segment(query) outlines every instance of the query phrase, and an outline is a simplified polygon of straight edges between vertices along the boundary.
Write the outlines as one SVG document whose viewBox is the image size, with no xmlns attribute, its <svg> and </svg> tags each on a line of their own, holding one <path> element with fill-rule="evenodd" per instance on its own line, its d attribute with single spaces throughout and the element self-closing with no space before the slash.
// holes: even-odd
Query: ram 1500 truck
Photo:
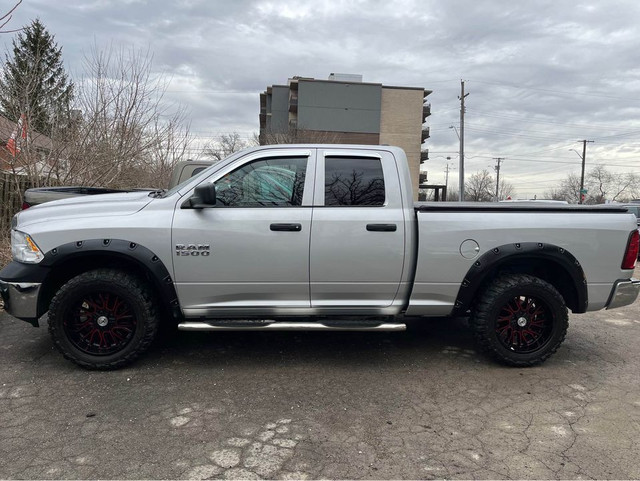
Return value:
<svg viewBox="0 0 640 481">
<path fill-rule="evenodd" d="M 414 203 L 405 152 L 396 147 L 344 145 L 289 145 L 257 147 L 237 153 L 168 191 L 101 195 L 48 203 L 19 213 L 13 220 L 12 245 L 14 260 L 0 272 L 0 287 L 7 312 L 37 326 L 39 318 L 48 312 L 48 327 L 54 343 L 65 357 L 86 368 L 108 369 L 127 365 L 149 347 L 161 322 L 176 322 L 181 330 L 290 330 L 403 330 L 408 317 L 467 316 L 481 348 L 502 362 L 520 367 L 540 363 L 556 351 L 564 339 L 568 324 L 568 309 L 576 313 L 623 306 L 636 301 L 640 281 L 631 279 L 640 244 L 634 216 L 621 207 L 535 204 Z"/>
</svg>

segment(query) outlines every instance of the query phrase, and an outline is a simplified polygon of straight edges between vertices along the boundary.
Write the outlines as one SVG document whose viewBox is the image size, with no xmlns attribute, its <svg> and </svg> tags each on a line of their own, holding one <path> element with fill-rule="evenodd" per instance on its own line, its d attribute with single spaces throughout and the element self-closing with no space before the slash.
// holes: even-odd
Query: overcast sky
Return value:
<svg viewBox="0 0 640 481">
<path fill-rule="evenodd" d="M 38 16 L 62 48 L 67 69 L 74 74 L 81 71 L 82 57 L 91 44 L 148 48 L 154 53 L 154 70 L 172 75 L 167 98 L 181 102 L 189 109 L 193 133 L 204 139 L 235 131 L 247 137 L 258 130 L 259 94 L 268 85 L 286 83 L 287 78 L 297 75 L 326 79 L 331 72 L 363 74 L 365 81 L 431 89 L 431 137 L 423 147 L 430 149 L 429 182 L 444 182 L 444 167 L 450 155 L 453 169 L 449 183 L 457 183 L 458 140 L 451 124 L 458 126 L 460 79 L 466 82 L 467 99 L 465 158 L 467 175 L 484 168 L 493 171 L 494 157 L 505 157 L 500 175 L 515 186 L 519 197 L 539 196 L 571 172 L 579 172 L 581 159 L 572 149 L 582 152 L 581 139 L 595 140 L 587 149 L 587 168 L 601 162 L 613 170 L 640 173 L 640 27 L 640 2 L 634 1 L 421 1 L 290 1 L 213 0 L 23 0 L 8 27 L 18 28 Z M 13 36 L 4 34 L 0 38 L 6 49 Z M 0 4 L 10 6 L 15 2 L 3 0 Z"/>
</svg>

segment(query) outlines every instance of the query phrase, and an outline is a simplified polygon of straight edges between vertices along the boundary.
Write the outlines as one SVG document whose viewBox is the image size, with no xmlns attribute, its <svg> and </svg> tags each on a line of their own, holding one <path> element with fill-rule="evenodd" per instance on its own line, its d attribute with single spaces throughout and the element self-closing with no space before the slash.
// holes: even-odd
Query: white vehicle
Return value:
<svg viewBox="0 0 640 481">
<path fill-rule="evenodd" d="M 0 272 L 0 288 L 8 313 L 37 325 L 39 318 L 48 312 L 49 331 L 57 348 L 70 360 L 87 368 L 110 369 L 128 364 L 148 348 L 161 322 L 176 322 L 182 330 L 262 329 L 403 330 L 407 317 L 467 316 L 481 348 L 502 362 L 520 367 L 542 362 L 558 349 L 568 329 L 567 308 L 576 313 L 623 306 L 636 301 L 640 282 L 631 278 L 639 248 L 635 216 L 618 206 L 578 206 L 541 203 L 414 203 L 405 153 L 397 147 L 350 145 L 284 145 L 259 147 L 236 153 L 168 191 L 138 192 L 80 197 L 43 204 L 19 213 L 13 220 L 12 241 L 13 261 Z"/>
</svg>

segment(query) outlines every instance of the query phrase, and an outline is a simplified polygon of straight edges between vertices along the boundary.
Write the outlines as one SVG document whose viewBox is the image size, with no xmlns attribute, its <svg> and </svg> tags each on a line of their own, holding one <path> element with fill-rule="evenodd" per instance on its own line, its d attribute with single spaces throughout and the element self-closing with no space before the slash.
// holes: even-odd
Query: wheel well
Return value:
<svg viewBox="0 0 640 481">
<path fill-rule="evenodd" d="M 65 259 L 52 266 L 52 270 L 43 283 L 38 303 L 38 317 L 46 312 L 51 301 L 59 289 L 72 278 L 83 273 L 100 268 L 116 269 L 131 274 L 145 281 L 153 290 L 159 303 L 166 304 L 166 308 L 159 311 L 170 312 L 174 311 L 166 296 L 162 295 L 161 283 L 144 264 L 133 258 L 112 252 L 98 252 L 94 253 L 86 253 Z"/>
<path fill-rule="evenodd" d="M 504 274 L 528 274 L 539 278 L 554 286 L 562 296 L 567 306 L 574 312 L 584 312 L 584 306 L 580 306 L 580 298 L 573 278 L 570 274 L 564 267 L 554 260 L 537 257 L 533 258 L 523 257 L 522 258 L 508 259 L 501 263 L 492 267 L 484 276 L 475 293 L 475 297 L 481 293 L 494 279 Z"/>
</svg>

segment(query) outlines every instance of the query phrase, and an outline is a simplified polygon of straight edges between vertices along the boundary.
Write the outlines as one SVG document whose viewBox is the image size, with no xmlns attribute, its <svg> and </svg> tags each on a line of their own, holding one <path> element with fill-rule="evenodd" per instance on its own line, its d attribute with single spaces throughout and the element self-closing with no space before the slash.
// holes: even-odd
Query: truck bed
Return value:
<svg viewBox="0 0 640 481">
<path fill-rule="evenodd" d="M 588 306 L 576 305 L 574 311 L 595 310 L 604 308 L 614 281 L 630 276 L 628 272 L 619 268 L 630 234 L 635 227 L 635 218 L 624 207 L 615 205 L 601 205 L 591 206 L 529 202 L 499 203 L 419 202 L 414 204 L 417 219 L 418 239 L 416 272 L 408 311 L 410 315 L 451 315 L 465 279 L 469 280 L 474 269 L 482 270 L 505 256 L 516 256 L 523 259 L 536 259 L 535 263 L 540 266 L 544 257 L 575 267 L 577 278 L 588 280 Z"/>
<path fill-rule="evenodd" d="M 568 212 L 591 213 L 629 213 L 625 207 L 613 204 L 593 205 L 585 205 L 525 202 L 500 203 L 488 202 L 415 202 L 414 205 L 415 212 L 528 212 Z"/>
</svg>

